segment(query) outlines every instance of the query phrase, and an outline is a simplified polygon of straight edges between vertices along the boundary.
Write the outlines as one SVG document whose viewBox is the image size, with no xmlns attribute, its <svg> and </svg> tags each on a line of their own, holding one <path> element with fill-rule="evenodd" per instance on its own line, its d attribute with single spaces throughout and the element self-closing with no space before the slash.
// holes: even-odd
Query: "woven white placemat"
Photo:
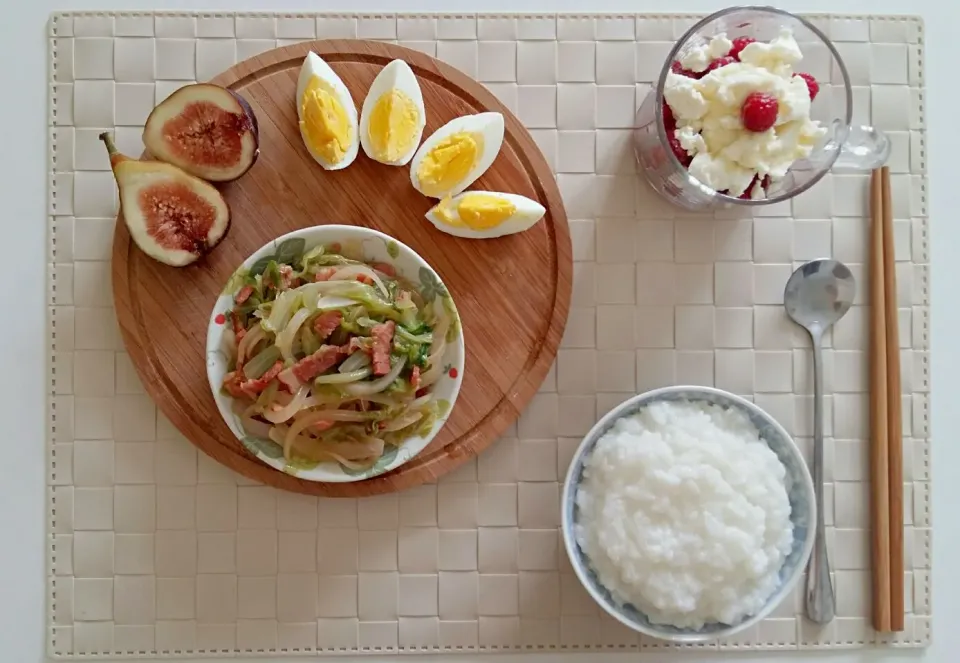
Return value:
<svg viewBox="0 0 960 663">
<path fill-rule="evenodd" d="M 856 121 L 880 126 L 891 136 L 904 395 L 907 630 L 890 641 L 869 628 L 865 262 L 867 178 L 833 174 L 792 202 L 762 208 L 755 218 L 725 211 L 710 217 L 684 215 L 660 201 L 636 175 L 629 141 L 634 109 L 692 16 L 477 16 L 86 13 L 55 15 L 50 22 L 49 301 L 48 652 L 55 657 L 141 656 L 670 648 L 625 630 L 597 609 L 579 586 L 560 547 L 557 528 L 560 482 L 579 439 L 600 415 L 632 393 L 672 383 L 710 384 L 750 397 L 778 418 L 809 453 L 811 429 L 810 355 L 804 334 L 782 314 L 782 287 L 796 263 L 830 254 L 851 264 L 861 283 L 856 305 L 826 342 L 826 519 L 838 598 L 838 619 L 822 629 L 802 620 L 799 591 L 754 629 L 705 649 L 797 649 L 929 644 L 930 626 L 929 305 L 921 22 L 907 17 L 819 16 L 813 19 L 835 40 L 852 77 Z M 109 260 L 117 205 L 115 188 L 98 132 L 113 129 L 123 152 L 139 154 L 141 126 L 153 105 L 184 83 L 207 79 L 250 55 L 287 43 L 323 37 L 356 37 L 394 41 L 438 56 L 487 84 L 528 126 L 555 171 L 567 205 L 575 257 L 573 308 L 555 368 L 513 431 L 477 459 L 435 485 L 363 500 L 328 500 L 285 493 L 254 484 L 217 465 L 180 436 L 146 396 L 121 342 L 112 307 Z M 806 44 L 807 66 L 826 88 L 821 94 L 835 94 L 825 53 Z"/>
</svg>

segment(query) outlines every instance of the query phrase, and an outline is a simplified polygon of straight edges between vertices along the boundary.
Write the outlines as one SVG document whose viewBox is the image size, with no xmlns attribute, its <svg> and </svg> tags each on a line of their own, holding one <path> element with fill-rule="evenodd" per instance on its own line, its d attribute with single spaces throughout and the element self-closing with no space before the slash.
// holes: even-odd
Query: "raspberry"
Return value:
<svg viewBox="0 0 960 663">
<path fill-rule="evenodd" d="M 737 62 L 737 60 L 730 56 L 723 56 L 725 57 L 718 58 L 712 61 L 705 70 L 704 74 L 707 74 L 714 70 Z"/>
<path fill-rule="evenodd" d="M 752 200 L 752 192 L 754 187 L 759 180 L 761 184 L 761 188 L 766 192 L 770 182 L 769 176 L 765 175 L 762 180 L 756 174 L 750 184 L 744 192 L 738 196 L 739 199 L 748 200 Z"/>
<path fill-rule="evenodd" d="M 676 74 L 690 78 L 697 79 L 701 78 L 703 74 L 694 72 L 683 68 L 679 61 L 674 61 L 671 65 L 671 71 Z"/>
<path fill-rule="evenodd" d="M 681 145 L 678 138 L 676 136 L 675 132 L 671 131 L 670 130 L 668 139 L 669 141 L 670 147 L 673 153 L 683 166 L 686 167 L 691 163 L 692 158 Z"/>
<path fill-rule="evenodd" d="M 730 51 L 727 55 L 739 61 L 741 51 L 748 45 L 755 42 L 757 40 L 747 37 L 738 37 L 733 40 L 733 45 Z"/>
<path fill-rule="evenodd" d="M 815 78 L 810 73 L 796 73 L 793 77 L 801 77 L 806 83 L 808 89 L 811 101 L 815 99 L 819 91 L 819 85 Z"/>
<path fill-rule="evenodd" d="M 776 98 L 766 93 L 755 92 L 748 95 L 743 103 L 741 110 L 741 121 L 747 130 L 755 132 L 763 132 L 774 126 L 778 113 L 778 102 Z"/>
<path fill-rule="evenodd" d="M 664 127 L 668 132 L 672 132 L 676 127 L 676 121 L 671 108 L 667 103 L 663 103 L 662 108 L 662 115 Z"/>
</svg>

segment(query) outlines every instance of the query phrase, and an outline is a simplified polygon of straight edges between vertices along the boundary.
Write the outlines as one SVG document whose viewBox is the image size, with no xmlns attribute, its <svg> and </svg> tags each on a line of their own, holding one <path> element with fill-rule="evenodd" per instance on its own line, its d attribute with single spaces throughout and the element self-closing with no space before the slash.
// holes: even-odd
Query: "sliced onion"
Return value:
<svg viewBox="0 0 960 663">
<path fill-rule="evenodd" d="M 429 387 L 439 380 L 443 371 L 442 359 L 446 348 L 445 336 L 450 324 L 449 318 L 445 315 L 441 314 L 436 327 L 433 331 L 433 340 L 427 362 L 429 369 L 421 375 L 421 388 Z"/>
<path fill-rule="evenodd" d="M 364 422 L 376 419 L 376 413 L 370 413 L 347 410 L 330 409 L 324 410 L 317 410 L 310 413 L 311 414 L 324 415 L 319 417 L 319 421 Z M 304 417 L 308 416 L 305 413 Z"/>
<path fill-rule="evenodd" d="M 352 395 L 363 396 L 379 393 L 388 387 L 399 375 L 406 363 L 406 358 L 400 358 L 388 373 L 375 381 L 348 385 L 343 389 Z"/>
<path fill-rule="evenodd" d="M 384 297 L 389 297 L 388 290 L 380 277 L 375 270 L 365 265 L 350 265 L 340 270 L 330 278 L 330 281 L 339 281 L 353 279 L 361 275 L 368 277 L 374 282 Z"/>
<path fill-rule="evenodd" d="M 302 409 L 309 390 L 306 386 L 300 388 L 289 403 L 277 410 L 272 410 L 269 406 L 265 408 L 262 416 L 269 421 L 276 424 L 284 422 L 290 419 Z"/>
<path fill-rule="evenodd" d="M 339 372 L 344 373 L 352 372 L 370 365 L 371 361 L 370 355 L 362 351 L 356 351 L 344 360 L 341 364 L 338 369 Z"/>
<path fill-rule="evenodd" d="M 314 384 L 346 384 L 356 382 L 365 378 L 372 374 L 372 370 L 369 366 L 354 371 L 321 375 L 314 379 Z"/>
<path fill-rule="evenodd" d="M 309 426 L 320 421 L 325 421 L 325 411 L 308 412 L 296 417 L 285 434 L 283 444 L 285 457 L 289 458 L 289 451 L 296 437 Z"/>
<path fill-rule="evenodd" d="M 306 292 L 310 294 L 304 294 L 305 299 L 309 296 L 315 299 L 325 295 L 335 295 L 340 292 L 349 292 L 356 289 L 357 282 L 350 280 L 328 280 L 309 284 L 310 289 Z M 305 288 L 308 286 L 301 286 Z"/>
<path fill-rule="evenodd" d="M 327 453 L 338 456 L 347 460 L 376 459 L 383 455 L 385 443 L 381 438 L 370 437 L 363 440 L 352 442 L 328 443 Z"/>
<path fill-rule="evenodd" d="M 408 412 L 390 421 L 379 429 L 383 432 L 390 432 L 400 430 L 420 420 L 423 416 L 423 412 Z"/>
<path fill-rule="evenodd" d="M 285 360 L 294 360 L 293 349 L 293 342 L 301 326 L 311 314 L 310 310 L 306 308 L 300 308 L 293 316 L 282 330 L 276 335 L 276 344 Z"/>
<path fill-rule="evenodd" d="M 236 341 L 236 336 L 229 324 L 224 330 L 220 347 L 226 357 L 233 360 L 237 355 L 238 349 L 238 345 Z"/>
<path fill-rule="evenodd" d="M 243 429 L 252 436 L 264 438 L 270 438 L 271 431 L 274 430 L 272 426 L 263 422 L 250 417 L 246 417 L 241 419 L 241 422 Z"/>
<path fill-rule="evenodd" d="M 346 399 L 339 396 L 324 396 L 314 394 L 305 399 L 301 409 L 306 409 L 331 405 L 341 405 L 354 399 Z"/>
<path fill-rule="evenodd" d="M 380 404 L 390 406 L 402 405 L 402 399 L 399 399 L 393 395 L 377 394 L 370 394 L 359 397 L 363 402 Z"/>
<path fill-rule="evenodd" d="M 304 413 L 296 417 L 285 434 L 284 441 L 285 453 L 291 446 L 298 435 L 310 426 L 322 421 L 362 422 L 372 419 L 367 413 L 338 410 L 319 410 Z"/>
<path fill-rule="evenodd" d="M 298 436 L 291 436 L 289 433 L 290 428 L 277 426 L 271 429 L 270 434 L 270 439 L 280 445 L 283 450 L 284 459 L 289 462 L 291 460 L 293 443 Z"/>
<path fill-rule="evenodd" d="M 327 296 L 321 296 L 317 301 L 315 306 L 317 310 L 322 311 L 346 308 L 357 305 L 354 300 L 338 296 L 331 295 Z"/>
<path fill-rule="evenodd" d="M 258 342 L 265 337 L 265 333 L 260 324 L 255 324 L 243 337 L 240 342 L 237 349 L 237 365 L 242 365 L 248 355 Z"/>
<path fill-rule="evenodd" d="M 373 464 L 383 453 L 384 441 L 378 438 L 366 438 L 362 440 L 331 443 L 299 435 L 291 443 L 291 451 L 311 460 L 331 460 L 342 464 L 350 469 L 358 470 L 366 468 Z"/>
<path fill-rule="evenodd" d="M 436 362 L 441 358 L 445 349 L 446 342 L 445 337 L 450 325 L 449 317 L 443 316 L 438 323 L 437 327 L 433 330 L 433 339 L 430 348 L 428 362 Z"/>
<path fill-rule="evenodd" d="M 375 462 L 375 458 L 372 457 L 365 462 L 357 462 L 349 460 L 335 453 L 330 452 L 329 455 L 331 459 L 351 470 L 361 470 L 369 468 Z"/>
<path fill-rule="evenodd" d="M 278 390 L 274 400 L 275 403 L 283 406 L 288 404 L 295 398 L 295 394 L 285 391 Z"/>
<path fill-rule="evenodd" d="M 432 394 L 428 393 L 412 401 L 409 405 L 409 409 L 418 409 L 428 404 L 433 398 Z"/>
<path fill-rule="evenodd" d="M 287 388 L 291 393 L 299 390 L 303 386 L 293 371 L 293 366 L 282 370 L 278 376 L 278 380 L 287 387 Z"/>
<path fill-rule="evenodd" d="M 281 292 L 273 302 L 268 302 L 272 306 L 268 320 L 270 324 L 274 322 L 273 316 L 282 314 L 289 315 L 289 311 L 283 310 L 289 308 L 299 297 L 307 307 L 311 307 L 322 295 L 331 293 L 333 291 L 342 290 L 346 284 L 341 281 L 324 281 L 320 282 L 312 282 Z"/>
<path fill-rule="evenodd" d="M 443 374 L 443 365 L 438 361 L 430 364 L 430 368 L 425 372 L 421 376 L 420 388 L 425 388 L 430 387 L 438 381 Z"/>
<path fill-rule="evenodd" d="M 280 350 L 274 345 L 268 345 L 248 360 L 244 366 L 244 377 L 251 379 L 260 379 L 277 361 L 281 355 Z"/>
</svg>

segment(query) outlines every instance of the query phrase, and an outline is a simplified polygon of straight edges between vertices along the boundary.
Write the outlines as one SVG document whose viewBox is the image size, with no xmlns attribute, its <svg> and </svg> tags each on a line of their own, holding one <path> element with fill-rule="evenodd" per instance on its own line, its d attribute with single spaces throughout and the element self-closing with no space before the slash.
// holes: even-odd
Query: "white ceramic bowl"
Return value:
<svg viewBox="0 0 960 663">
<path fill-rule="evenodd" d="M 463 377 L 465 351 L 462 331 L 458 319 L 456 340 L 448 345 L 442 360 L 446 369 L 444 375 L 433 387 L 434 396 L 442 403 L 441 415 L 427 435 L 407 438 L 400 447 L 390 449 L 372 467 L 359 471 L 350 470 L 335 462 L 286 464 L 281 448 L 270 440 L 253 436 L 244 430 L 231 406 L 233 399 L 221 390 L 224 377 L 229 370 L 224 334 L 226 326 L 219 316 L 230 311 L 233 306 L 232 276 L 211 312 L 206 345 L 207 374 L 213 396 L 223 420 L 248 451 L 269 466 L 302 479 L 321 482 L 353 482 L 379 475 L 399 467 L 425 448 L 446 422 L 458 396 Z M 234 275 L 248 269 L 258 261 L 275 255 L 290 256 L 310 249 L 319 244 L 329 245 L 338 243 L 352 254 L 360 254 L 366 262 L 380 262 L 392 265 L 400 275 L 416 285 L 426 302 L 438 297 L 450 298 L 449 293 L 433 269 L 411 248 L 383 233 L 362 227 L 339 225 L 322 225 L 295 231 L 280 237 L 264 246 L 247 258 Z M 448 304 L 450 309 L 456 311 L 451 299 Z"/>
<path fill-rule="evenodd" d="M 784 428 L 770 415 L 754 404 L 738 396 L 715 388 L 692 386 L 675 386 L 654 390 L 632 397 L 605 415 L 587 434 L 575 453 L 566 477 L 562 498 L 562 530 L 565 548 L 576 575 L 590 596 L 608 613 L 627 627 L 651 637 L 681 643 L 697 643 L 732 635 L 749 628 L 771 613 L 785 598 L 802 577 L 812 550 L 815 536 L 816 506 L 812 479 L 799 449 Z M 582 475 L 584 460 L 591 452 L 598 439 L 619 419 L 634 413 L 644 407 L 659 401 L 701 401 L 743 411 L 758 429 L 761 438 L 776 454 L 786 469 L 786 485 L 794 530 L 794 544 L 779 572 L 780 584 L 761 610 L 735 624 L 710 623 L 700 629 L 680 628 L 652 623 L 646 615 L 630 604 L 618 605 L 609 592 L 600 582 L 588 559 L 577 543 L 574 528 L 579 516 L 576 495 Z"/>
</svg>

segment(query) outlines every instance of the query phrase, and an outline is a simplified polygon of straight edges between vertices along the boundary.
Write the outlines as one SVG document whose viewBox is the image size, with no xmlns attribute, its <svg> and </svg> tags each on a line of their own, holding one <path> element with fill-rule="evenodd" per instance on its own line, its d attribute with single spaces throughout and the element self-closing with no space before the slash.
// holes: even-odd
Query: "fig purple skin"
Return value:
<svg viewBox="0 0 960 663">
<path fill-rule="evenodd" d="M 154 158 L 176 166 L 190 174 L 212 182 L 225 182 L 237 179 L 251 168 L 259 155 L 258 121 L 249 103 L 235 92 L 214 84 L 200 83 L 181 87 L 153 109 L 145 124 L 142 141 Z"/>
</svg>

